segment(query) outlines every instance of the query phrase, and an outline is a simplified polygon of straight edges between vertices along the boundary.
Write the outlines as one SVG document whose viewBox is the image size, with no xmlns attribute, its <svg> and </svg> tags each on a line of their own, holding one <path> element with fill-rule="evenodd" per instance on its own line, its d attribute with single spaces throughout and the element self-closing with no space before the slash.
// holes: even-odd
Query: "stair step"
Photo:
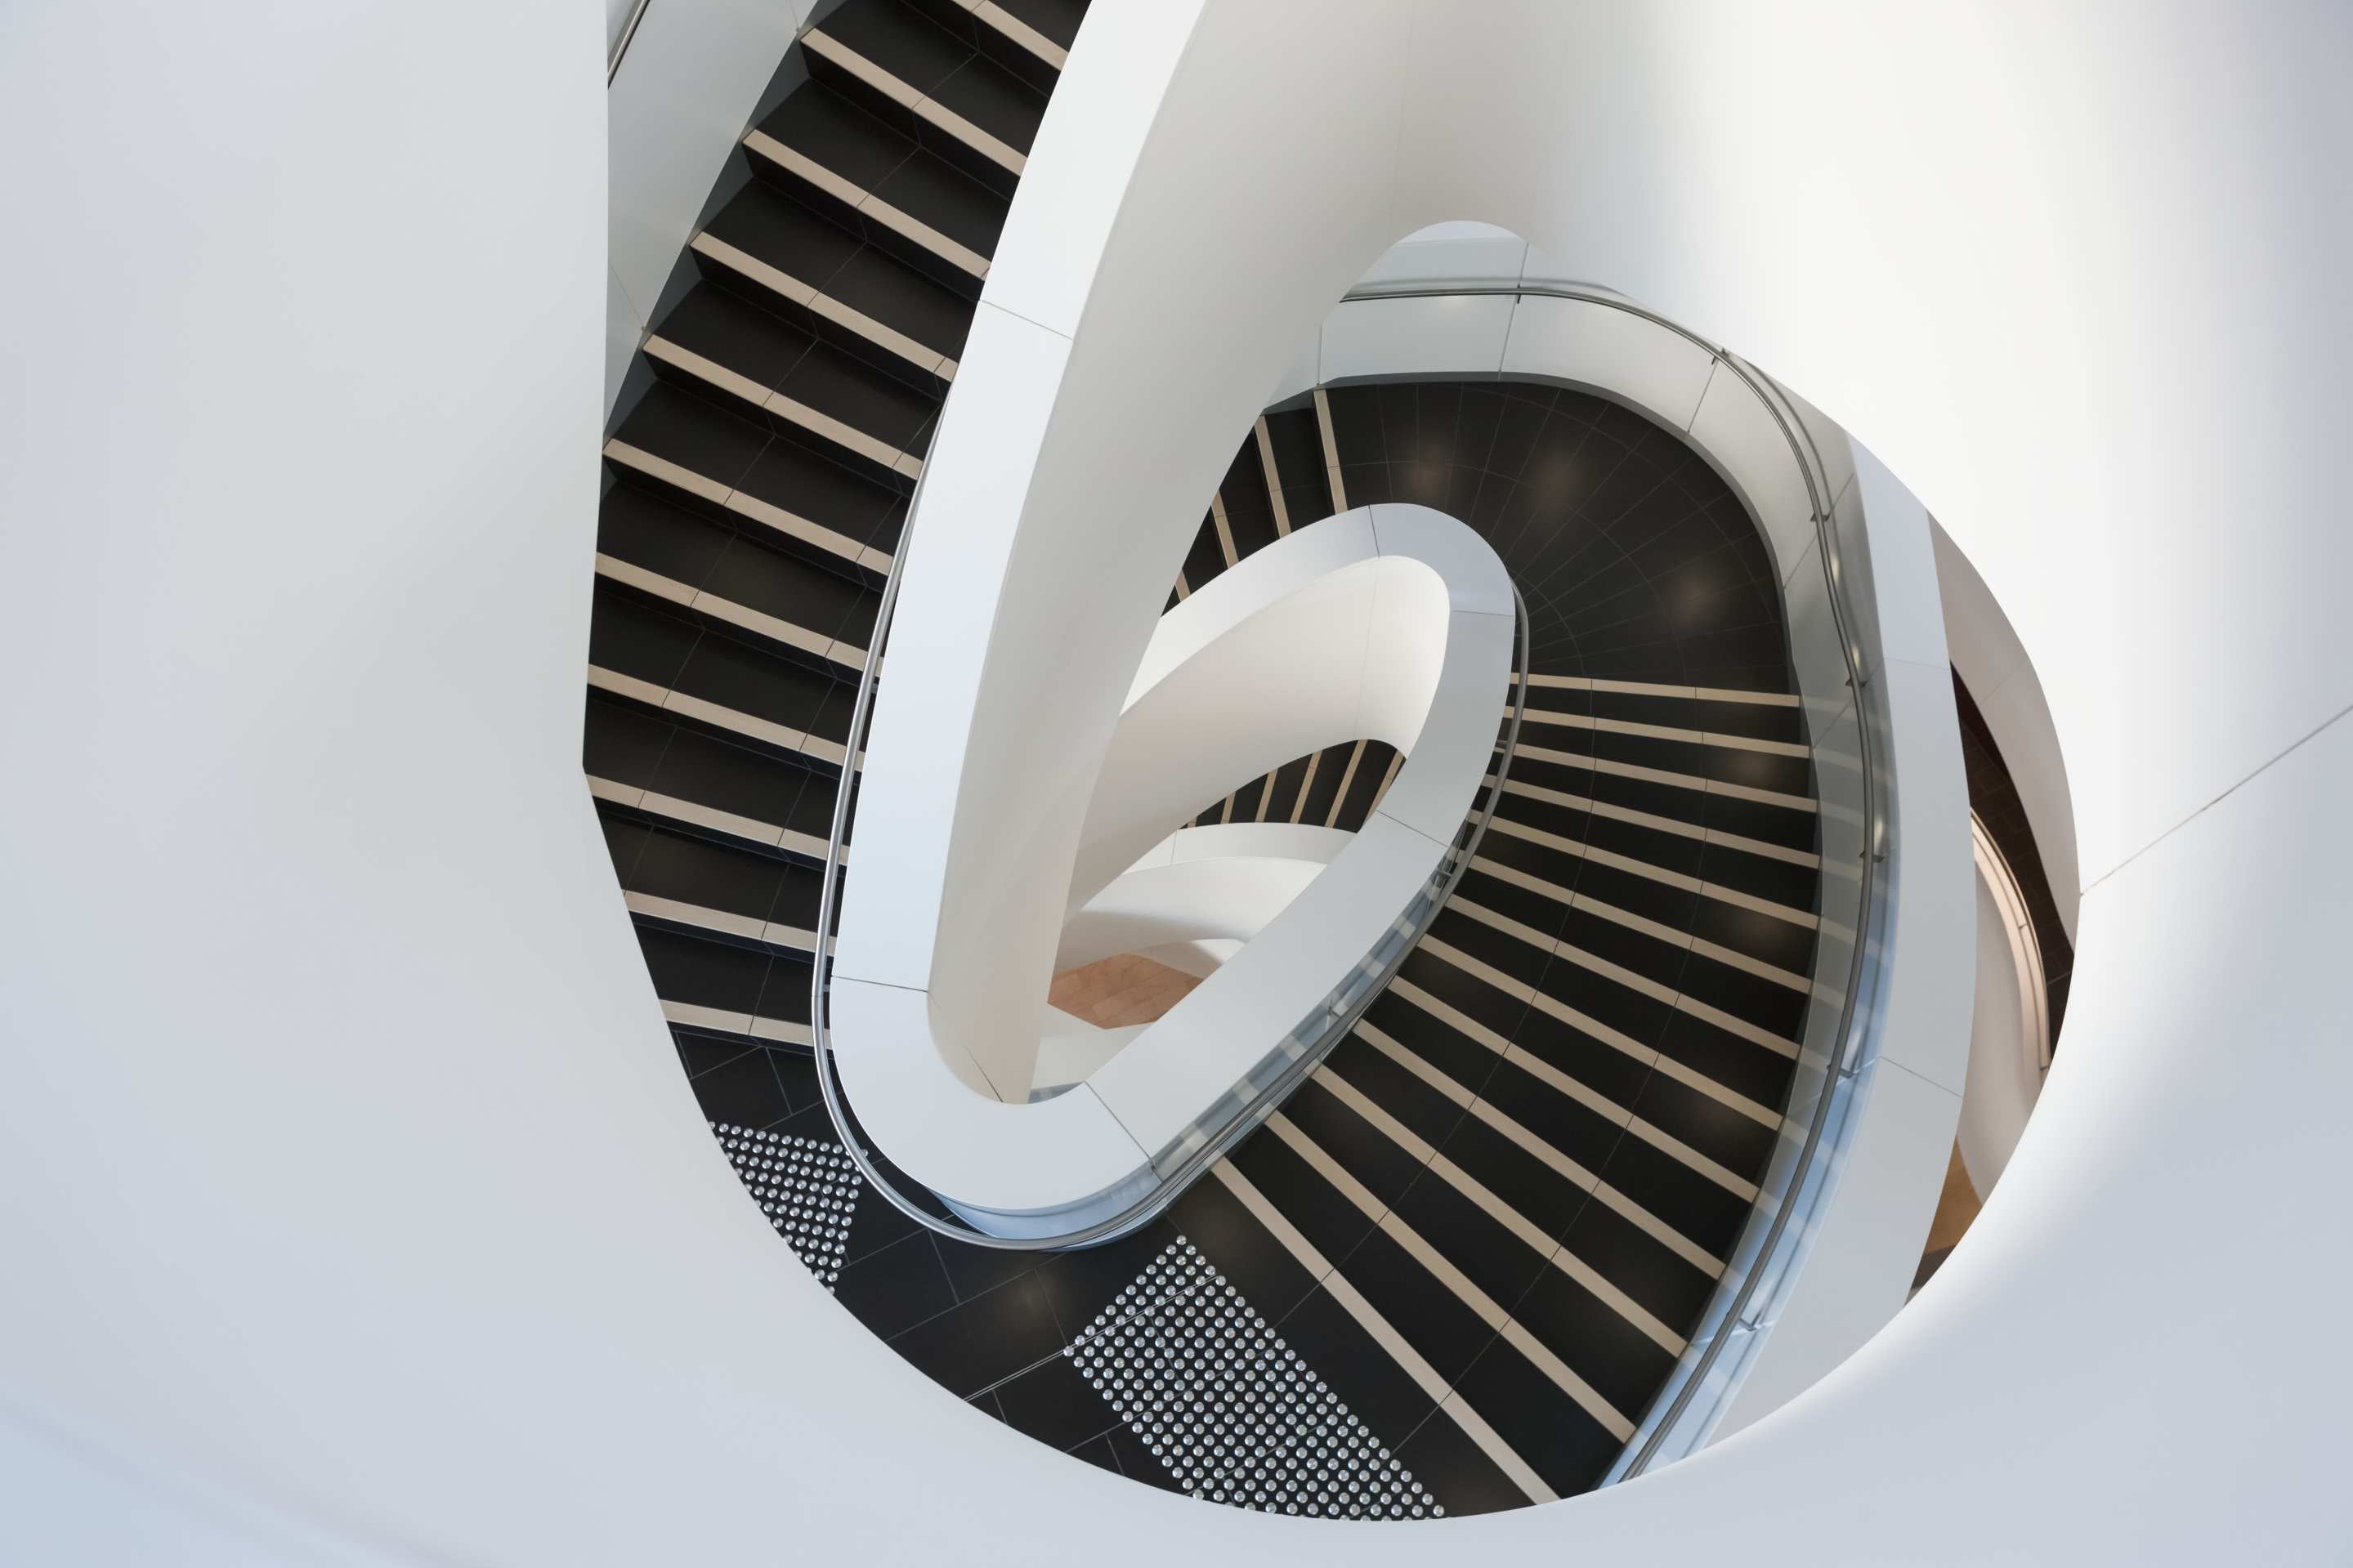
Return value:
<svg viewBox="0 0 2353 1568">
<path fill-rule="evenodd" d="M 741 416 L 763 418 L 781 437 L 816 447 L 826 457 L 869 468 L 879 479 L 905 488 L 921 476 L 921 458 L 939 407 L 936 399 L 725 289 L 703 282 L 691 289 L 653 327 L 642 349 L 654 371 L 702 396 L 732 402 Z"/>
<path fill-rule="evenodd" d="M 813 77 L 975 178 L 1008 195 L 1023 170 L 1046 104 L 1044 93 L 979 51 L 973 34 L 961 37 L 915 9 L 889 0 L 866 0 L 836 12 L 800 39 Z"/>
<path fill-rule="evenodd" d="M 833 814 L 837 778 L 710 731 L 680 723 L 674 715 L 593 694 L 587 705 L 584 763 L 592 792 L 598 800 L 671 828 L 718 835 L 731 840 L 816 859 L 824 858 Z"/>
<path fill-rule="evenodd" d="M 818 82 L 791 95 L 744 140 L 755 172 L 954 289 L 976 297 L 1006 218 L 1006 198 Z"/>
</svg>

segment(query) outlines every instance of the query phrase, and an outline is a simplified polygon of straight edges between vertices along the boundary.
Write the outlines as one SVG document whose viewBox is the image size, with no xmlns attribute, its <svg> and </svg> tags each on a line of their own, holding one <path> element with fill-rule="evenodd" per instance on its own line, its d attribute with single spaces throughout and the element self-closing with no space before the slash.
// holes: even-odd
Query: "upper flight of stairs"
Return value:
<svg viewBox="0 0 2353 1568">
<path fill-rule="evenodd" d="M 792 89 L 746 133 L 645 340 L 607 440 L 591 637 L 586 764 L 658 993 L 672 1023 L 702 1035 L 805 1047 L 818 883 L 858 678 L 868 659 L 881 587 L 1009 197 L 1079 13 L 1063 0 L 1018 0 L 1012 5 L 849 0 L 808 29 L 785 69 Z"/>
<path fill-rule="evenodd" d="M 1609 403 L 1551 388 L 1490 382 L 1327 388 L 1268 413 L 1242 439 L 1169 603 L 1294 528 L 1366 501 L 1419 500 L 1457 515 L 1493 542 L 1529 603 L 1532 668 L 1522 743 L 1476 861 L 1391 990 L 1277 1116 L 1151 1226 L 1109 1247 L 1049 1256 L 989 1251 L 923 1232 L 847 1173 L 806 1052 L 819 873 L 881 588 L 1013 189 L 1082 7 L 1066 0 L 850 0 L 819 18 L 779 78 L 793 87 L 749 132 L 654 321 L 611 427 L 596 565 L 585 761 L 623 891 L 691 1083 L 725 1152 L 778 1230 L 849 1310 L 954 1394 L 1028 1433 L 1140 1481 L 1247 1506 L 1390 1520 L 1520 1505 L 1593 1486 L 1674 1363 L 1749 1210 L 1803 1026 L 1818 872 L 1810 758 L 1789 681 L 1769 559 L 1739 503 L 1681 441 Z M 1369 742 L 1307 755 L 1208 805 L 1197 820 L 1361 825 L 1398 760 Z"/>
</svg>

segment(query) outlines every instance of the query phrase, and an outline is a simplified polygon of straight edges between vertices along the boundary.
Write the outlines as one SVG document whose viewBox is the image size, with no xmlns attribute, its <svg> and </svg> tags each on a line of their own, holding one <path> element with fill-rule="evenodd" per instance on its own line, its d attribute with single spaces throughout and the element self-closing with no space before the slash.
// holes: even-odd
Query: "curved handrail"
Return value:
<svg viewBox="0 0 2353 1568">
<path fill-rule="evenodd" d="M 2010 860 L 1978 813 L 1973 809 L 1969 814 L 1978 869 L 1985 876 L 2002 914 L 2013 961 L 2017 967 L 2024 1007 L 2028 1050 L 2039 1073 L 2047 1073 L 2052 1061 L 2053 1041 L 2046 973 L 2032 908 Z"/>
<path fill-rule="evenodd" d="M 1816 543 L 1857 724 L 1864 843 L 1857 904 L 1860 914 L 1841 1006 L 1838 1044 L 1778 1203 L 1755 1205 L 1731 1256 L 1751 1258 L 1740 1282 L 1711 1302 L 1681 1362 L 1648 1410 L 1605 1485 L 1641 1474 L 1658 1458 L 1704 1388 L 1736 1327 L 1754 1331 L 1760 1290 L 1787 1278 L 1803 1246 L 1804 1229 L 1791 1226 L 1820 1205 L 1831 1121 L 1873 1045 L 1873 1005 L 1880 975 L 1873 952 L 1882 948 L 1890 907 L 1883 868 L 1889 854 L 1888 813 L 1878 761 L 1884 740 L 1865 700 L 1870 679 L 1861 667 L 1848 593 L 1854 575 L 1842 570 L 1827 470 L 1810 430 L 1775 384 L 1728 351 L 1654 311 L 1603 289 L 1521 280 L 1486 284 L 1472 281 L 1432 288 L 1377 287 L 1349 292 L 1348 301 L 1472 296 L 1550 297 L 1597 305 L 1647 320 L 1701 348 L 1747 387 L 1775 421 L 1806 484 Z M 1795 1073 L 1782 1110 L 1786 1123 L 1805 1075 Z"/>
<path fill-rule="evenodd" d="M 1327 1023 L 1271 1084 L 1250 1099 L 1216 1135 L 1205 1141 L 1148 1192 L 1118 1214 L 1071 1232 L 1035 1237 L 998 1237 L 941 1216 L 902 1192 L 862 1145 L 839 1082 L 827 1016 L 833 931 L 850 806 L 849 772 L 862 754 L 880 670 L 919 505 L 911 503 L 878 610 L 868 658 L 860 679 L 845 749 L 843 786 L 837 791 L 815 926 L 819 940 L 813 964 L 810 1030 L 816 1073 L 829 1119 L 853 1164 L 887 1203 L 924 1228 L 970 1244 L 1008 1251 L 1066 1250 L 1109 1243 L 1151 1222 L 1244 1137 L 1258 1128 L 1323 1061 L 1382 993 L 1427 931 L 1467 870 L 1493 815 L 1517 745 L 1526 698 L 1531 627 L 1525 600 L 1513 585 L 1516 637 L 1509 722 L 1484 802 L 1459 828 L 1445 861 L 1406 912 L 1410 921 L 1402 938 L 1394 921 L 1368 958 L 1389 949 L 1368 984 L 1360 963 L 1324 1001 Z"/>
</svg>

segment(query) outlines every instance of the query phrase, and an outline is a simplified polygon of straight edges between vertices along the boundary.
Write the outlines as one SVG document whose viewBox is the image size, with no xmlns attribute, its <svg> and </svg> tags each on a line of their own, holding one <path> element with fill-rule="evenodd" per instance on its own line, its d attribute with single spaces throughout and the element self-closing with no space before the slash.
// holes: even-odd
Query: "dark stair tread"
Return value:
<svg viewBox="0 0 2353 1568">
<path fill-rule="evenodd" d="M 1029 150 L 1045 108 L 1045 97 L 1003 67 L 979 54 L 976 47 L 894 0 L 868 0 L 867 4 L 841 8 L 819 25 L 824 32 L 924 95 L 1025 154 Z"/>
<path fill-rule="evenodd" d="M 789 95 L 759 126 L 762 132 L 984 257 L 993 252 L 1009 203 L 911 139 L 815 80 Z M 754 159 L 754 168 L 764 172 L 765 160 Z"/>
</svg>

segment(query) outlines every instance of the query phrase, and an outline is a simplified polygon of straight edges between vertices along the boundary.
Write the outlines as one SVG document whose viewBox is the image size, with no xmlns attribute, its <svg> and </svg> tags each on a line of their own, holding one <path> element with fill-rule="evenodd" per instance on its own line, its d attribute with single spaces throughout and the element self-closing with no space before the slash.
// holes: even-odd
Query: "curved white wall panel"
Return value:
<svg viewBox="0 0 2353 1568">
<path fill-rule="evenodd" d="M 1069 1092 L 1032 1105 L 1050 976 L 1062 960 L 1050 951 L 1032 975 L 1029 1033 L 984 1033 L 958 1016 L 953 990 L 874 984 L 840 961 L 832 984 L 831 1047 L 864 1131 L 896 1164 L 982 1227 L 1008 1235 L 1052 1235 L 1114 1215 L 1155 1184 L 1155 1163 L 1203 1137 L 1202 1120 L 1296 1050 L 1289 1037 L 1377 943 L 1441 861 L 1484 773 L 1507 697 L 1515 626 L 1510 584 L 1494 552 L 1461 524 L 1423 507 L 1379 505 L 1322 520 L 1257 552 L 1159 619 L 1106 751 L 1076 849 L 1067 903 L 1083 906 L 1209 802 L 1303 752 L 1369 735 L 1410 752 L 1371 818 L 1312 884 L 1297 884 L 1240 952 Z M 1004 783 L 969 769 L 964 781 L 932 779 L 937 813 L 964 820 L 971 790 L 993 795 Z M 893 637 L 888 689 L 920 713 L 938 704 Z M 918 923 L 923 906 L 896 910 L 871 893 L 843 927 L 842 951 L 876 922 Z M 1177 925 L 1150 934 L 1154 942 L 1233 938 L 1238 932 Z M 867 746 L 870 776 L 913 764 L 875 740 Z M 1002 989 L 1026 955 L 1015 944 L 991 973 Z M 986 627 L 993 618 L 967 605 L 959 625 Z M 985 602 L 993 585 L 984 577 L 967 584 L 970 599 Z M 986 932 L 963 931 L 958 939 L 976 952 Z M 860 887 L 877 857 L 858 859 Z M 862 809 L 859 837 L 876 843 Z"/>
</svg>

